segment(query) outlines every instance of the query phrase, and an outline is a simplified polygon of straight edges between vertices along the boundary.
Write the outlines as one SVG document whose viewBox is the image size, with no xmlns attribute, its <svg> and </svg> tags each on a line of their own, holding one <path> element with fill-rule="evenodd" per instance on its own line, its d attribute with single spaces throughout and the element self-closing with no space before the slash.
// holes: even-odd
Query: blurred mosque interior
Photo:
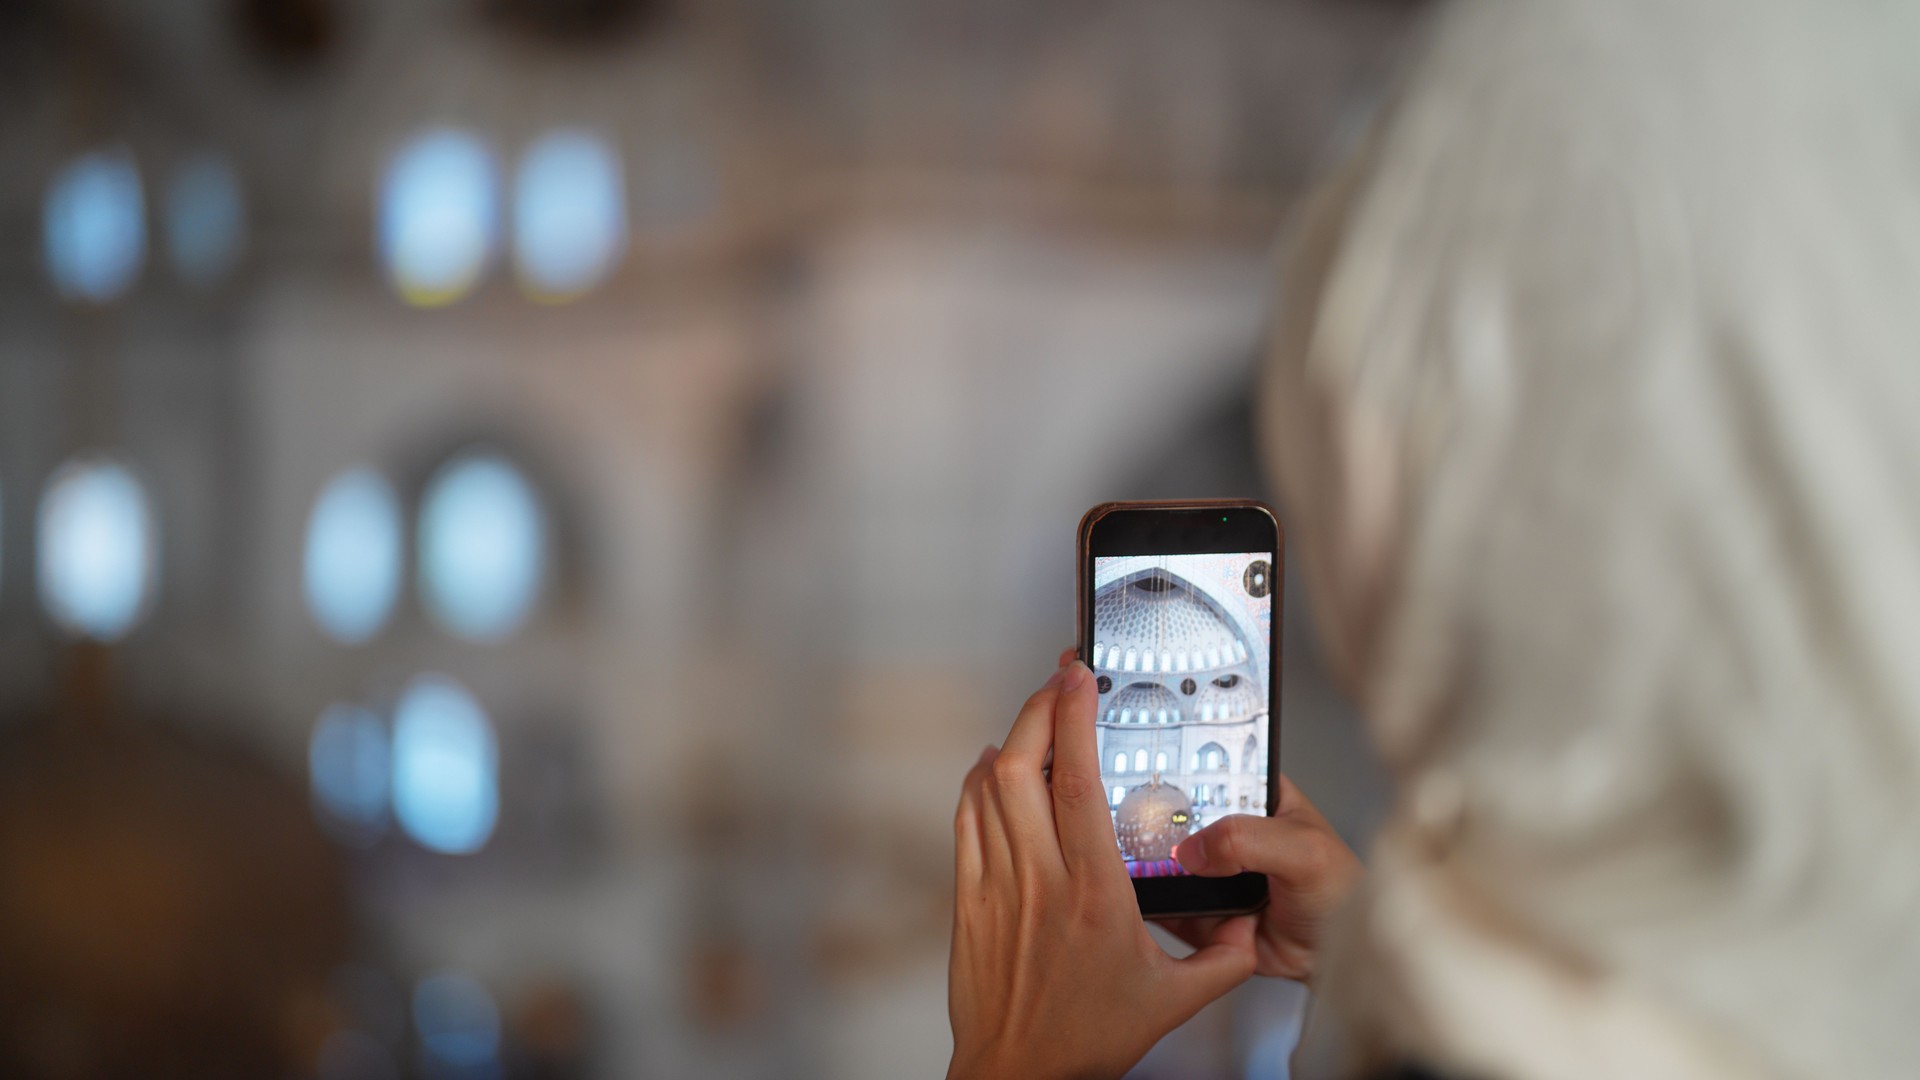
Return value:
<svg viewBox="0 0 1920 1080">
<path fill-rule="evenodd" d="M 943 1066 L 952 804 L 962 772 L 1073 637 L 1073 523 L 1106 498 L 1270 495 L 1256 464 L 1253 392 L 1276 236 L 1325 155 L 1363 125 L 1410 24 L 1405 4 L 1259 0 L 1053 4 L 853 0 L 16 0 L 0 4 L 0 678 L 0 1071 L 15 1077 L 896 1077 Z M 1179 609 L 1207 666 L 1106 664 L 1102 737 L 1116 787 L 1169 783 L 1198 823 L 1265 801 L 1264 650 L 1183 581 L 1147 575 L 1114 586 Z M 1282 760 L 1345 834 L 1364 845 L 1386 792 L 1354 717 L 1318 666 L 1301 595 L 1285 589 Z M 1142 1076 L 1282 1076 L 1299 1020 L 1299 987 L 1252 984 L 1204 1012 L 1141 1065 Z"/>
</svg>

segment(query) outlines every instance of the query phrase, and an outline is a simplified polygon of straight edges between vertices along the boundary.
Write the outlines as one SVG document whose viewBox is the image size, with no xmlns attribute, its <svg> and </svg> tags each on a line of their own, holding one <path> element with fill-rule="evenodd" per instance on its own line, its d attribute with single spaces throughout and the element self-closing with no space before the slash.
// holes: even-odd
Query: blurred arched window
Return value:
<svg viewBox="0 0 1920 1080">
<path fill-rule="evenodd" d="M 601 282 L 618 263 L 626 248 L 628 225 L 624 176 L 620 161 L 604 139 L 584 130 L 559 130 L 544 135 L 526 150 L 518 167 L 515 184 L 513 230 L 515 263 L 522 288 L 537 301 L 557 302 L 577 298 Z"/>
<path fill-rule="evenodd" d="M 69 462 L 51 477 L 39 505 L 37 529 L 37 572 L 40 595 L 49 614 L 71 633 L 105 641 L 119 638 L 135 623 L 147 600 L 155 557 L 155 541 L 146 495 L 135 476 L 121 464 L 98 460 Z"/>
<path fill-rule="evenodd" d="M 175 170 L 168 189 L 165 227 L 173 267 L 182 279 L 202 289 L 218 284 L 236 264 L 245 239 L 245 210 L 238 178 L 225 158 L 209 152 L 191 157 Z"/>
<path fill-rule="evenodd" d="M 309 743 L 309 771 L 312 799 L 321 821 L 340 839 L 360 846 L 373 841 L 385 830 L 389 797 L 389 740 L 379 717 L 365 707 L 336 703 L 325 710 L 316 723 Z"/>
<path fill-rule="evenodd" d="M 1114 755 L 1113 762 L 1113 771 L 1116 773 L 1123 773 L 1126 771 L 1127 759 L 1125 752 L 1118 752 Z"/>
<path fill-rule="evenodd" d="M 1148 751 L 1143 748 L 1136 750 L 1134 757 L 1134 770 L 1137 772 L 1143 772 L 1147 771 L 1148 763 Z"/>
<path fill-rule="evenodd" d="M 490 720 L 472 695 L 454 679 L 427 673 L 410 681 L 395 708 L 392 756 L 392 795 L 395 816 L 408 835 L 429 849 L 452 855 L 478 851 L 492 835 L 498 811 L 498 768 L 496 743 Z"/>
<path fill-rule="evenodd" d="M 1168 767 L 1168 754 L 1164 751 L 1156 753 L 1155 762 L 1155 767 L 1156 771 L 1164 772 Z"/>
<path fill-rule="evenodd" d="M 1111 788 L 1110 795 L 1110 805 L 1117 807 L 1124 797 L 1124 787 L 1117 785 Z"/>
<path fill-rule="evenodd" d="M 378 248 L 390 283 L 401 298 L 414 306 L 433 307 L 457 301 L 475 286 L 490 264 L 499 240 L 498 172 L 493 155 L 479 137 L 464 131 L 441 128 L 422 133 L 402 147 L 389 164 L 378 197 Z"/>
<path fill-rule="evenodd" d="M 398 593 L 402 566 L 402 525 L 398 499 L 390 483 L 373 468 L 355 467 L 336 475 L 317 497 L 308 522 L 303 575 L 307 604 L 317 623 L 330 637 L 346 645 L 369 640 L 386 622 Z"/>
<path fill-rule="evenodd" d="M 466 639 L 487 642 L 503 640 L 522 624 L 538 599 L 546 574 L 548 526 L 542 504 L 522 471 L 499 454 L 472 451 L 449 460 L 429 481 L 420 512 L 418 531 L 419 574 L 425 604 L 432 617 L 449 632 Z"/>
<path fill-rule="evenodd" d="M 138 169 L 130 151 L 118 148 L 91 152 L 76 159 L 53 177 L 46 194 L 44 210 L 44 248 L 48 270 L 58 290 L 66 297 L 100 303 L 114 299 L 132 283 L 143 265 L 146 242 L 145 211 Z"/>
<path fill-rule="evenodd" d="M 498 1076 L 497 1058 L 500 1047 L 500 1013 L 491 995 L 476 980 L 461 974 L 441 973 L 423 978 L 415 987 L 411 1010 L 422 1050 L 429 1059 L 427 1075 Z"/>
</svg>

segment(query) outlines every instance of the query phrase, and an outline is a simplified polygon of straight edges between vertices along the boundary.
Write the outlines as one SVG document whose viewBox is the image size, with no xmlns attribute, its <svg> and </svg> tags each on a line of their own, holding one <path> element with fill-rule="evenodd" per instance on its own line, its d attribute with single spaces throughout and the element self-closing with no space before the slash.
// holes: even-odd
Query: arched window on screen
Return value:
<svg viewBox="0 0 1920 1080">
<path fill-rule="evenodd" d="M 1111 788 L 1110 795 L 1110 805 L 1117 807 L 1124 797 L 1124 787 L 1116 785 Z"/>
<path fill-rule="evenodd" d="M 1168 768 L 1168 754 L 1164 751 L 1159 751 L 1155 757 L 1155 767 L 1156 771 L 1163 772 Z"/>
<path fill-rule="evenodd" d="M 1127 758 L 1125 752 L 1118 752 L 1114 755 L 1113 762 L 1113 771 L 1116 773 L 1125 773 Z"/>
<path fill-rule="evenodd" d="M 1148 752 L 1145 748 L 1141 748 L 1135 751 L 1134 760 L 1134 770 L 1137 772 L 1143 772 L 1147 771 L 1148 758 Z"/>
</svg>

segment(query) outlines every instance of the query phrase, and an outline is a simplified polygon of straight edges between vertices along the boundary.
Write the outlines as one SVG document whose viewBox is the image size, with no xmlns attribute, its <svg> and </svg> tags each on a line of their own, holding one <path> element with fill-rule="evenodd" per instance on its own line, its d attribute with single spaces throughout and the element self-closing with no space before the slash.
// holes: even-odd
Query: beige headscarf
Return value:
<svg viewBox="0 0 1920 1080">
<path fill-rule="evenodd" d="M 1313 209 L 1291 245 L 1267 403 L 1271 447 L 1332 657 L 1360 701 L 1400 788 L 1399 805 L 1373 852 L 1371 881 L 1332 949 L 1324 992 L 1361 1050 L 1497 1080 L 1561 1077 L 1915 1077 L 1920 1062 L 1920 6 L 1871 0 L 1465 0 L 1444 10 L 1401 96 L 1374 138 Z"/>
</svg>

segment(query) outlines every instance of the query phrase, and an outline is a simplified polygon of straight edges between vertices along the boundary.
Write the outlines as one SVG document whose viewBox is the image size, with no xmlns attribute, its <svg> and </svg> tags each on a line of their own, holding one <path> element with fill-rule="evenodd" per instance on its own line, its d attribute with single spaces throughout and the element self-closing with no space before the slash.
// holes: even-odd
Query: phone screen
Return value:
<svg viewBox="0 0 1920 1080">
<path fill-rule="evenodd" d="M 1119 845 L 1132 878 L 1180 876 L 1185 873 L 1171 853 L 1180 840 L 1229 813 L 1266 814 L 1268 798 L 1271 637 L 1275 586 L 1270 552 L 1096 556 L 1094 566 L 1092 665 L 1099 690 L 1098 733 L 1103 779 Z"/>
</svg>

